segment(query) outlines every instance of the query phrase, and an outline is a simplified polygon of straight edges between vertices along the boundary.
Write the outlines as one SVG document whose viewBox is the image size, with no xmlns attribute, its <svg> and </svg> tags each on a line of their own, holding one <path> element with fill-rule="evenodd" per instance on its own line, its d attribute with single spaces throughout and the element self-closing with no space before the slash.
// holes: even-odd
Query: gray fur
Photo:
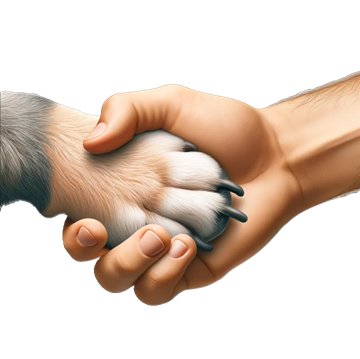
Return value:
<svg viewBox="0 0 360 359">
<path fill-rule="evenodd" d="M 0 93 L 0 210 L 3 205 L 12 203 L 18 200 L 23 200 L 29 202 L 35 206 L 40 213 L 44 211 L 48 205 L 50 200 L 51 163 L 43 148 L 45 144 L 51 145 L 47 139 L 47 130 L 49 113 L 57 103 L 34 94 L 10 92 L 5 91 Z"/>
</svg>

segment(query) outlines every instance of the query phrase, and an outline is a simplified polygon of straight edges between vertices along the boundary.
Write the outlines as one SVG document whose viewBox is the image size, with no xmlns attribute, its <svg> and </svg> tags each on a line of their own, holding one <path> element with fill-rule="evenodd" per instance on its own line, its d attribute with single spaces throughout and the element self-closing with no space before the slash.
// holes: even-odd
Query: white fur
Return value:
<svg viewBox="0 0 360 359">
<path fill-rule="evenodd" d="M 209 235 L 213 232 L 216 221 L 217 213 L 221 211 L 225 204 L 225 198 L 218 193 L 203 191 L 194 191 L 170 187 L 166 189 L 165 199 L 159 210 L 162 215 L 176 220 L 193 229 L 201 236 L 205 236 Z"/>
<path fill-rule="evenodd" d="M 168 165 L 170 172 L 169 181 L 169 185 L 176 187 L 187 189 L 208 190 L 215 190 L 215 185 L 218 184 L 221 174 L 221 169 L 217 162 L 212 158 L 205 154 L 200 152 L 169 152 L 167 155 L 168 161 Z"/>
</svg>

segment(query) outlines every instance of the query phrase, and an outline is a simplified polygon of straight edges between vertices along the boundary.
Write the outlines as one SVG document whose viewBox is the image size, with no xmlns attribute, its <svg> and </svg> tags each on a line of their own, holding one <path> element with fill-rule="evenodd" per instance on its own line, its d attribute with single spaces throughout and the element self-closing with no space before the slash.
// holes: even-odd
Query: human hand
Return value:
<svg viewBox="0 0 360 359">
<path fill-rule="evenodd" d="M 104 248 L 107 238 L 106 229 L 101 223 L 93 219 L 84 219 L 74 223 L 68 218 L 65 223 L 63 235 L 64 239 L 64 246 L 74 259 L 83 261 L 101 256 L 95 267 L 95 276 L 102 287 L 111 292 L 122 292 L 135 285 L 135 292 L 139 299 L 148 304 L 160 304 L 168 301 L 187 288 L 186 280 L 183 275 L 186 268 L 196 254 L 196 245 L 192 238 L 184 234 L 176 235 L 177 245 L 170 246 L 176 239 L 171 239 L 167 231 L 162 227 L 155 224 L 144 226 L 125 241 L 111 250 Z M 81 227 L 87 228 L 96 238 L 97 244 L 87 247 L 78 242 L 76 238 Z M 91 235 L 87 234 L 84 239 L 92 239 Z"/>
<path fill-rule="evenodd" d="M 95 220 L 85 219 L 74 223 L 68 218 L 65 223 L 63 235 L 65 247 L 73 258 L 80 260 L 94 259 L 101 256 L 95 267 L 95 275 L 101 285 L 106 289 L 113 292 L 120 292 L 134 285 L 135 292 L 139 299 L 148 304 L 160 304 L 170 300 L 182 291 L 208 285 L 220 279 L 232 269 L 249 258 L 261 249 L 276 233 L 284 224 L 301 211 L 301 192 L 296 179 L 288 166 L 278 143 L 277 136 L 264 111 L 255 109 L 241 102 L 198 92 L 179 86 L 165 86 L 157 89 L 111 96 L 104 104 L 99 122 L 106 130 L 100 135 L 94 137 L 92 132 L 84 142 L 84 148 L 95 154 L 109 152 L 128 142 L 135 134 L 158 129 L 162 129 L 195 144 L 199 150 L 212 156 L 227 173 L 230 179 L 243 187 L 246 196 L 240 198 L 232 194 L 232 206 L 247 214 L 249 220 L 244 224 L 231 219 L 226 230 L 213 243 L 214 251 L 210 253 L 196 252 L 196 245 L 188 235 L 175 236 L 187 246 L 187 253 L 178 259 L 171 258 L 169 249 L 175 238 L 171 239 L 166 231 L 158 225 L 145 226 L 124 242 L 110 251 L 104 248 L 106 241 L 106 231 L 103 225 Z M 140 237 L 147 229 L 151 229 L 163 242 L 164 248 L 152 257 L 144 254 L 139 243 Z M 78 242 L 77 234 L 82 226 L 88 228 L 98 242 L 93 246 L 87 247 Z"/>
</svg>

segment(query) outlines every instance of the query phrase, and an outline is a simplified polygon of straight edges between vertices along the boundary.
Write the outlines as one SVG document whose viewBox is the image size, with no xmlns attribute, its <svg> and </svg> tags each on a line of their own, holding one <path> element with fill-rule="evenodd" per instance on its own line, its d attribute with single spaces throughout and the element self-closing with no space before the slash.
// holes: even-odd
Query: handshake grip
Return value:
<svg viewBox="0 0 360 359">
<path fill-rule="evenodd" d="M 49 217 L 65 212 L 74 222 L 86 218 L 93 218 L 103 223 L 108 233 L 107 248 L 113 248 L 131 236 L 135 231 L 148 224 L 157 224 L 165 228 L 172 237 L 182 233 L 190 235 L 195 241 L 199 250 L 206 251 L 214 250 L 210 242 L 226 230 L 230 217 L 241 222 L 247 222 L 247 216 L 231 206 L 231 192 L 241 197 L 245 193 L 240 186 L 229 180 L 228 175 L 212 157 L 199 151 L 195 145 L 163 130 L 145 132 L 134 136 L 131 141 L 114 151 L 99 155 L 90 154 L 83 147 L 83 140 L 94 126 L 98 119 L 34 94 L 1 92 L 0 145 L 0 207 L 22 199 L 33 204 L 42 215 Z"/>
</svg>

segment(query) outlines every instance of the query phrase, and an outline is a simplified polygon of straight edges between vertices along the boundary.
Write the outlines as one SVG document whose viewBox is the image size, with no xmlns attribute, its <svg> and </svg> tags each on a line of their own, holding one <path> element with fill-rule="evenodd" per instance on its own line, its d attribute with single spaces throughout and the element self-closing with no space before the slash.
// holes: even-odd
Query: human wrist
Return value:
<svg viewBox="0 0 360 359">
<path fill-rule="evenodd" d="M 350 79 L 320 90 L 287 101 L 281 102 L 263 110 L 274 130 L 279 145 L 289 168 L 298 182 L 303 198 L 303 210 L 338 196 L 360 188 L 360 76 L 356 76 Z"/>
</svg>

